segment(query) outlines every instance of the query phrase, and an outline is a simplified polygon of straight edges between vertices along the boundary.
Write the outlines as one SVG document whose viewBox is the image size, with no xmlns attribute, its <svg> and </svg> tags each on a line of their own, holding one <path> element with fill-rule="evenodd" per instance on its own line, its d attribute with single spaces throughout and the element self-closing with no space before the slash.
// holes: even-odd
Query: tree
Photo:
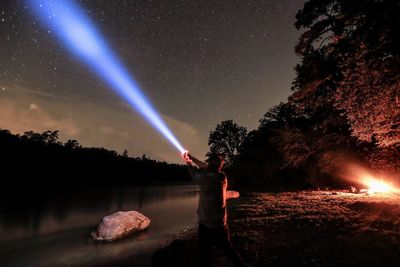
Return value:
<svg viewBox="0 0 400 267">
<path fill-rule="evenodd" d="M 57 143 L 59 136 L 59 131 L 57 130 L 55 131 L 46 131 L 41 134 L 41 139 L 42 139 L 44 143 L 50 144 L 54 144 Z"/>
<path fill-rule="evenodd" d="M 58 140 L 59 136 L 59 131 L 58 130 L 54 131 L 46 131 L 42 133 L 36 133 L 32 131 L 26 131 L 22 137 L 23 139 L 27 139 L 34 142 L 37 142 L 45 144 L 56 144 Z"/>
<path fill-rule="evenodd" d="M 208 143 L 210 147 L 210 152 L 215 153 L 224 154 L 226 157 L 226 161 L 228 165 L 233 161 L 238 154 L 240 148 L 243 141 L 246 137 L 247 133 L 247 129 L 244 127 L 237 124 L 232 120 L 225 120 L 216 126 L 215 130 L 210 132 Z"/>
<path fill-rule="evenodd" d="M 79 144 L 77 140 L 74 140 L 70 139 L 63 145 L 67 148 L 72 149 L 76 149 L 82 147 Z"/>
<path fill-rule="evenodd" d="M 303 108 L 318 114 L 321 106 L 329 107 L 334 109 L 338 100 L 336 93 L 338 86 L 343 86 L 343 82 L 346 78 L 346 73 L 356 70 L 358 63 L 364 61 L 370 66 L 375 65 L 379 62 L 380 67 L 389 69 L 393 64 L 400 51 L 400 39 L 398 35 L 400 28 L 400 19 L 398 15 L 400 11 L 400 2 L 389 0 L 384 1 L 366 0 L 349 1 L 343 0 L 310 0 L 305 3 L 303 8 L 296 16 L 296 27 L 304 30 L 296 47 L 296 53 L 302 57 L 302 62 L 295 67 L 297 75 L 293 85 L 294 95 L 290 98 L 296 102 L 303 104 Z M 392 69 L 397 74 L 399 69 Z"/>
<path fill-rule="evenodd" d="M 373 0 L 359 0 L 355 1 L 337 0 L 309 0 L 304 5 L 303 9 L 297 13 L 296 28 L 304 30 L 296 47 L 296 53 L 302 57 L 302 62 L 295 67 L 297 75 L 293 85 L 294 94 L 290 97 L 290 101 L 302 109 L 307 117 L 314 121 L 313 129 L 325 130 L 329 134 L 341 129 L 344 135 L 347 130 L 360 142 L 368 142 L 371 158 L 364 154 L 364 158 L 370 161 L 372 167 L 381 169 L 383 165 L 380 161 L 391 157 L 397 153 L 400 142 L 400 119 L 399 104 L 400 82 L 400 37 L 398 33 L 400 29 L 400 2 L 392 0 L 379 1 Z M 331 124 L 337 120 L 342 123 Z M 375 145 L 381 147 L 375 149 Z"/>
<path fill-rule="evenodd" d="M 400 105 L 399 101 L 400 89 L 400 77 L 391 70 L 380 64 L 376 66 L 363 60 L 355 64 L 355 68 L 348 68 L 344 73 L 344 78 L 341 82 L 336 94 L 336 106 L 343 111 L 343 115 L 350 121 L 352 135 L 363 141 L 374 142 L 381 147 L 386 147 L 400 144 Z"/>
<path fill-rule="evenodd" d="M 23 134 L 22 138 L 28 140 L 35 142 L 38 142 L 43 143 L 42 134 L 31 131 L 27 131 Z"/>
<path fill-rule="evenodd" d="M 128 158 L 129 157 L 128 152 L 128 151 L 126 148 L 123 152 L 122 156 L 126 158 Z"/>
</svg>

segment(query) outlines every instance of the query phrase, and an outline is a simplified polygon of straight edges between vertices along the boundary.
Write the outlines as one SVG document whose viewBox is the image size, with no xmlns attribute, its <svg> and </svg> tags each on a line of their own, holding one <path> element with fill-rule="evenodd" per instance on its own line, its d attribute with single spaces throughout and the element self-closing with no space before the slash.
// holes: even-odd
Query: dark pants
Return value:
<svg viewBox="0 0 400 267">
<path fill-rule="evenodd" d="M 232 246 L 230 239 L 229 230 L 227 225 L 219 227 L 207 227 L 199 223 L 198 232 L 199 256 L 199 267 L 208 267 L 211 263 L 211 259 L 212 247 L 215 246 L 224 252 L 228 258 L 234 265 L 236 267 L 240 267 L 245 266 L 242 259 L 235 249 Z"/>
</svg>

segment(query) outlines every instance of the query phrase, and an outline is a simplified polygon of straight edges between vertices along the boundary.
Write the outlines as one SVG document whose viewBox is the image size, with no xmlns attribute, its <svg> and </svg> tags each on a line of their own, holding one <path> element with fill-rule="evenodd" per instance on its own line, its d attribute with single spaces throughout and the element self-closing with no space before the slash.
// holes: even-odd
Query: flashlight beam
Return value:
<svg viewBox="0 0 400 267">
<path fill-rule="evenodd" d="M 107 45 L 104 39 L 91 22 L 88 17 L 78 5 L 71 0 L 59 0 L 55 1 L 47 0 L 27 0 L 28 5 L 36 16 L 40 18 L 41 22 L 51 30 L 73 54 L 80 58 L 85 63 L 104 80 L 133 107 L 156 129 L 173 145 L 182 153 L 186 151 L 185 150 L 150 103 L 143 94 L 139 86 Z"/>
</svg>

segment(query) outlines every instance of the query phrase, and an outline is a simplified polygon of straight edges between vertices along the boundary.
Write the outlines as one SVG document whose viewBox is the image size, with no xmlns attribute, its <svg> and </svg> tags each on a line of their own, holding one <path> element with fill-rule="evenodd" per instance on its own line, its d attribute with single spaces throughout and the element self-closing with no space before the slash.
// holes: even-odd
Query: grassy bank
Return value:
<svg viewBox="0 0 400 267">
<path fill-rule="evenodd" d="M 275 193 L 251 193 L 229 202 L 229 222 L 233 244 L 251 266 L 397 266 L 400 261 L 400 196 L 393 195 L 374 194 L 370 195 L 328 191 L 317 191 L 306 192 Z M 195 230 L 187 235 L 174 241 L 167 247 L 157 252 L 153 258 L 153 266 L 187 266 L 196 266 L 197 256 Z M 214 251 L 215 260 L 213 266 L 229 266 L 225 257 L 220 253 Z"/>
</svg>

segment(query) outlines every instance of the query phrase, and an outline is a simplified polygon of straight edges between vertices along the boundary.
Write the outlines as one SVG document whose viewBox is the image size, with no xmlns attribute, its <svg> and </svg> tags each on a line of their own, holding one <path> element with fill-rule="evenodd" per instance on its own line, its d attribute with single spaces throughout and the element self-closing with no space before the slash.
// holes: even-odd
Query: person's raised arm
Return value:
<svg viewBox="0 0 400 267">
<path fill-rule="evenodd" d="M 193 161 L 193 163 L 197 165 L 200 169 L 203 169 L 207 168 L 207 164 L 204 162 L 196 158 L 190 154 L 188 154 L 189 159 Z"/>
<path fill-rule="evenodd" d="M 207 167 L 207 165 L 203 162 L 199 160 L 191 155 L 186 151 L 187 152 L 182 153 L 182 157 L 185 161 L 187 165 L 187 169 L 188 169 L 190 175 L 194 182 L 199 183 L 201 179 L 203 176 L 202 172 L 198 169 L 203 169 Z M 193 163 L 198 166 L 198 168 L 193 166 L 192 163 Z"/>
<path fill-rule="evenodd" d="M 196 158 L 192 155 L 187 152 L 189 151 L 185 151 L 182 155 L 183 160 L 185 161 L 188 166 L 192 166 L 192 162 L 193 163 L 198 166 L 199 169 L 203 169 L 207 168 L 207 164 L 204 162 Z"/>
</svg>

